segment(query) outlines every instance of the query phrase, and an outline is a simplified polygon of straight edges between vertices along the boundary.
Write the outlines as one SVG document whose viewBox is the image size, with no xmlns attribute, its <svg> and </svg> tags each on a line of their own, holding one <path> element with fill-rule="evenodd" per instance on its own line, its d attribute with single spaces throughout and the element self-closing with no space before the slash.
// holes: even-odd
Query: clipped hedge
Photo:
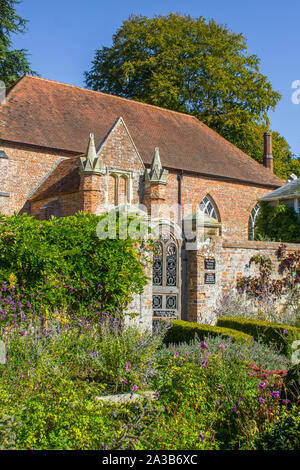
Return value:
<svg viewBox="0 0 300 470">
<path fill-rule="evenodd" d="M 184 321 L 182 320 L 173 320 L 171 328 L 168 331 L 164 339 L 164 344 L 177 343 L 187 342 L 194 339 L 196 334 L 200 340 L 204 340 L 205 337 L 210 336 L 221 336 L 225 338 L 230 338 L 234 341 L 247 341 L 251 339 L 251 335 L 240 332 L 236 330 L 224 327 L 207 325 L 208 324 L 202 324 Z"/>
<path fill-rule="evenodd" d="M 235 317 L 223 317 L 218 319 L 217 326 L 227 328 L 231 328 L 250 335 L 256 340 L 261 340 L 267 344 L 273 343 L 280 348 L 282 352 L 287 353 L 288 345 L 296 338 L 300 331 L 298 328 L 290 326 L 259 320 Z"/>
</svg>

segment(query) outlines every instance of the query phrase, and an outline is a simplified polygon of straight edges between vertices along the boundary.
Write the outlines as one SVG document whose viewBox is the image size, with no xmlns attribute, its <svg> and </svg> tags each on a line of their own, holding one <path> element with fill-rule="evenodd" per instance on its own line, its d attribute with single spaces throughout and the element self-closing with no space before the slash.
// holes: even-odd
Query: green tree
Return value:
<svg viewBox="0 0 300 470">
<path fill-rule="evenodd" d="M 90 71 L 85 72 L 86 85 L 93 89 L 141 101 L 194 115 L 258 161 L 262 160 L 263 132 L 269 128 L 268 110 L 274 109 L 281 96 L 272 87 L 266 76 L 262 75 L 259 69 L 260 61 L 257 56 L 248 54 L 246 40 L 242 34 L 235 34 L 225 26 L 216 24 L 213 20 L 207 21 L 201 17 L 195 19 L 187 15 L 183 16 L 172 13 L 167 16 L 156 16 L 152 18 L 141 16 L 132 16 L 124 22 L 113 37 L 112 47 L 103 47 L 97 51 Z M 276 135 L 275 170 L 281 176 L 285 177 L 288 170 L 281 168 L 281 161 L 290 161 L 290 149 L 284 138 Z"/>
<path fill-rule="evenodd" d="M 272 132 L 274 167 L 274 172 L 281 178 L 285 180 L 292 173 L 293 173 L 300 177 L 300 160 L 293 157 L 290 147 L 285 138 L 275 131 Z M 249 134 L 247 143 L 249 149 L 247 153 L 258 162 L 262 163 L 263 159 L 263 135 L 269 128 L 265 125 L 256 125 L 252 122 L 252 128 Z M 237 146 L 241 148 L 241 144 Z"/>
<path fill-rule="evenodd" d="M 11 34 L 24 33 L 26 25 L 26 20 L 17 15 L 15 9 L 20 2 L 19 0 L 0 0 L 0 80 L 4 82 L 6 87 L 10 86 L 21 76 L 27 73 L 36 74 L 31 69 L 30 65 L 27 58 L 27 53 L 25 49 L 16 50 L 12 49 Z"/>
</svg>

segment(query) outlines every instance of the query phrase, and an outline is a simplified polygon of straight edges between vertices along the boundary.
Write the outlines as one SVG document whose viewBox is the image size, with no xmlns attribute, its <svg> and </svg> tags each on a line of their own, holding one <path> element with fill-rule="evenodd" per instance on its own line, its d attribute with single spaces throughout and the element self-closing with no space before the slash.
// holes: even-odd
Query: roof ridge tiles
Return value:
<svg viewBox="0 0 300 470">
<path fill-rule="evenodd" d="M 194 116 L 190 114 L 183 112 L 173 110 L 159 106 L 143 102 L 136 99 L 127 98 L 113 94 L 107 93 L 100 91 L 94 90 L 76 85 L 69 84 L 55 80 L 37 76 L 35 76 L 28 74 L 24 74 L 9 90 L 7 97 L 13 90 L 23 79 L 28 78 L 37 80 L 41 80 L 60 85 L 94 93 L 112 97 L 121 100 L 132 102 L 149 107 L 162 110 L 163 111 L 178 114 L 182 116 L 185 116 L 196 119 L 199 123 L 200 121 Z"/>
</svg>

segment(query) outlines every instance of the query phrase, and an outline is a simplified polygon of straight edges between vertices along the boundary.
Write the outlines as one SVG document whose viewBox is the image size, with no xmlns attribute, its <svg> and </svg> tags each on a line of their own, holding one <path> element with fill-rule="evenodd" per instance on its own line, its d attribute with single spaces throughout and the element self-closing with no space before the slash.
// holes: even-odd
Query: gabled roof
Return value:
<svg viewBox="0 0 300 470">
<path fill-rule="evenodd" d="M 163 167 L 194 172 L 204 175 L 232 179 L 265 186 L 277 187 L 282 185 L 282 181 L 273 174 L 193 116 L 122 98 L 37 77 L 25 76 L 9 91 L 5 104 L 0 107 L 0 140 L 69 151 L 81 154 L 85 152 L 87 136 L 92 132 L 95 136 L 95 141 L 97 146 L 101 143 L 117 118 L 123 117 L 135 144 L 145 164 L 151 164 L 154 148 L 159 147 Z"/>
<path fill-rule="evenodd" d="M 300 178 L 299 178 L 279 188 L 269 194 L 268 194 L 260 199 L 262 201 L 270 201 L 286 199 L 300 198 Z"/>
<path fill-rule="evenodd" d="M 29 200 L 34 200 L 43 199 L 53 195 L 57 195 L 63 193 L 71 193 L 79 190 L 80 184 L 80 175 L 79 171 L 80 163 L 80 157 L 75 157 L 71 158 L 67 158 L 57 163 L 40 184 L 28 197 Z"/>
</svg>

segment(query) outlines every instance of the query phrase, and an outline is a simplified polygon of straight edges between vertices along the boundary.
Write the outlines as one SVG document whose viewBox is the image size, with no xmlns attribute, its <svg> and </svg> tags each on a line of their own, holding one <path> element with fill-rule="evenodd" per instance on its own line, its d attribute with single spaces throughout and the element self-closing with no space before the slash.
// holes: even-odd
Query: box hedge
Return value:
<svg viewBox="0 0 300 470">
<path fill-rule="evenodd" d="M 260 340 L 267 344 L 272 343 L 279 347 L 281 351 L 287 354 L 288 346 L 299 334 L 300 330 L 295 327 L 259 320 L 235 317 L 220 317 L 217 322 L 217 327 L 231 328 L 252 336 L 256 340 Z"/>
<path fill-rule="evenodd" d="M 165 344 L 187 342 L 192 340 L 195 338 L 195 334 L 201 340 L 208 336 L 221 336 L 225 338 L 230 338 L 234 341 L 247 341 L 251 339 L 251 335 L 232 329 L 226 327 L 214 326 L 184 321 L 182 320 L 173 320 L 171 328 L 168 331 L 164 340 Z"/>
</svg>

